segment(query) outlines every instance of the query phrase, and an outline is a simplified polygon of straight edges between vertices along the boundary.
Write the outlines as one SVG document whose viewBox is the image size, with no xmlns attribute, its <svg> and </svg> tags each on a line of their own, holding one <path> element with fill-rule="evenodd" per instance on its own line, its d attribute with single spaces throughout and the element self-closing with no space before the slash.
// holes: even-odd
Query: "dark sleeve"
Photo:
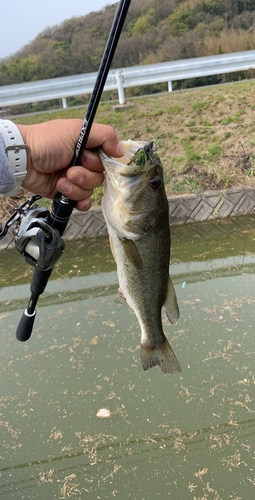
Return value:
<svg viewBox="0 0 255 500">
<path fill-rule="evenodd" d="M 0 194 L 4 194 L 7 193 L 11 191 L 16 187 L 16 183 L 14 174 L 12 170 L 5 152 L 5 145 L 1 133 L 0 135 Z"/>
</svg>

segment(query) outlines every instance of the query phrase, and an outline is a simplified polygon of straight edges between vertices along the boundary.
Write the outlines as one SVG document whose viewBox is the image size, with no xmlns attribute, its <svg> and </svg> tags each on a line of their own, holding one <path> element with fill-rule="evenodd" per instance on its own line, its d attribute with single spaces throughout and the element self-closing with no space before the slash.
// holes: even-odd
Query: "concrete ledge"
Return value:
<svg viewBox="0 0 255 500">
<path fill-rule="evenodd" d="M 210 191 L 198 194 L 174 196 L 168 198 L 169 204 L 170 224 L 174 225 L 189 224 L 193 222 L 198 222 L 215 219 L 221 219 L 251 214 L 255 214 L 255 188 L 241 187 L 242 188 L 231 189 L 223 191 Z M 102 211 L 100 207 L 96 207 L 85 213 L 74 211 L 63 236 L 66 241 L 99 235 L 107 235 L 107 230 Z M 14 237 L 10 230 L 6 237 L 0 240 L 0 250 L 7 249 L 14 246 Z"/>
<path fill-rule="evenodd" d="M 175 225 L 216 219 L 220 219 L 255 213 L 255 188 L 243 187 L 241 188 L 231 189 L 223 191 L 210 191 L 200 194 L 175 196 L 169 198 L 170 219 L 170 223 Z"/>
</svg>

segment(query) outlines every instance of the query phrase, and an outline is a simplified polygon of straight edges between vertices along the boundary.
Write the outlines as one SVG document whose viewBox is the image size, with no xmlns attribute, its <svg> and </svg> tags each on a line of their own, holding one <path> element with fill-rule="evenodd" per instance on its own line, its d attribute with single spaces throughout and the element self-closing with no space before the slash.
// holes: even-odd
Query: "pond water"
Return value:
<svg viewBox="0 0 255 500">
<path fill-rule="evenodd" d="M 112 259 L 107 238 L 77 241 L 68 244 L 65 254 L 56 267 L 44 295 L 40 298 L 33 334 L 27 343 L 19 343 L 15 337 L 16 328 L 28 300 L 32 270 L 15 251 L 0 252 L 1 287 L 0 292 L 0 372 L 1 378 L 0 401 L 0 499 L 112 499 L 140 499 L 171 498 L 175 500 L 224 500 L 253 499 L 255 494 L 255 351 L 254 339 L 255 313 L 255 218 L 248 217 L 171 229 L 172 241 L 171 275 L 177 294 L 181 315 L 176 325 L 170 325 L 164 317 L 164 328 L 182 368 L 182 373 L 166 375 L 158 368 L 143 372 L 140 360 L 140 329 L 134 313 L 127 308 L 114 305 L 114 298 L 118 288 L 115 263 Z M 100 418 L 97 414 L 100 409 L 108 410 L 109 418 Z"/>
</svg>

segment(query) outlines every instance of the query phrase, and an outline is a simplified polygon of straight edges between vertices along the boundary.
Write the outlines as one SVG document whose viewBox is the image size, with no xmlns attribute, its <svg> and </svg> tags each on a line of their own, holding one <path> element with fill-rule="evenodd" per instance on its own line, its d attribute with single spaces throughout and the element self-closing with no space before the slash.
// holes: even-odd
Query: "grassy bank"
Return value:
<svg viewBox="0 0 255 500">
<path fill-rule="evenodd" d="M 244 185 L 255 186 L 255 82 L 244 82 L 239 84 L 221 85 L 215 87 L 168 94 L 160 94 L 131 101 L 134 107 L 128 107 L 123 111 L 114 111 L 111 103 L 100 104 L 95 121 L 111 125 L 115 128 L 120 139 L 155 140 L 165 171 L 165 178 L 167 195 L 180 194 L 186 194 L 211 190 L 224 189 Z M 86 108 L 80 108 L 20 118 L 12 121 L 24 124 L 38 123 L 57 118 L 84 118 Z M 100 195 L 102 188 L 95 195 L 95 201 L 100 201 Z"/>
</svg>

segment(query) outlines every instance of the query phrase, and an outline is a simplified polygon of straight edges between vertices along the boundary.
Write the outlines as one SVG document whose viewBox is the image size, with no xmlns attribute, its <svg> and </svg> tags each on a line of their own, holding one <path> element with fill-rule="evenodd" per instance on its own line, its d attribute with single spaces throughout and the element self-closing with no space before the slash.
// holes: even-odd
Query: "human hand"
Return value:
<svg viewBox="0 0 255 500">
<path fill-rule="evenodd" d="M 77 202 L 75 207 L 82 212 L 89 209 L 91 205 L 89 198 L 92 194 L 94 188 L 100 186 L 104 180 L 103 167 L 98 155 L 93 149 L 101 145 L 107 154 L 116 157 L 122 157 L 124 152 L 112 127 L 93 123 L 80 166 L 74 166 L 69 168 L 83 123 L 84 121 L 77 119 L 55 120 L 36 125 L 17 125 L 22 135 L 24 143 L 28 145 L 30 151 L 27 160 L 27 174 L 25 180 L 21 183 L 24 189 L 52 200 L 58 191 Z"/>
</svg>

